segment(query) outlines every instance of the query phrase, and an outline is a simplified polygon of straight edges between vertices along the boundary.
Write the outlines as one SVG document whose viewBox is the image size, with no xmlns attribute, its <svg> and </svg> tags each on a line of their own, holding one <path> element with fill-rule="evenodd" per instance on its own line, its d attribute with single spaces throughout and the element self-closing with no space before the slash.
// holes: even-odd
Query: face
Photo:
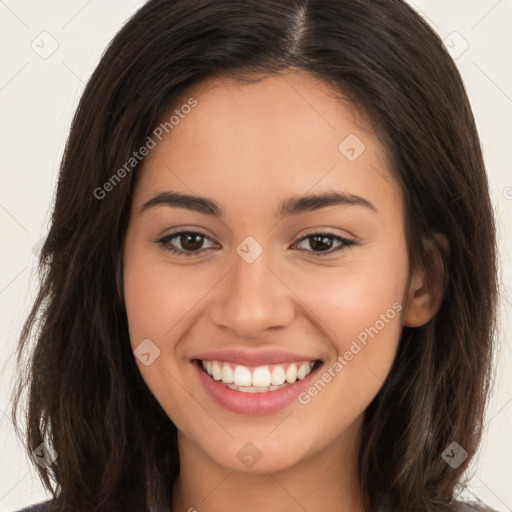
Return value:
<svg viewBox="0 0 512 512">
<path fill-rule="evenodd" d="M 144 160 L 134 195 L 124 251 L 123 284 L 132 346 L 144 381 L 180 432 L 180 443 L 210 462 L 238 471 L 277 471 L 320 456 L 338 455 L 355 444 L 365 410 L 382 386 L 395 357 L 404 320 L 409 273 L 401 195 L 387 168 L 384 150 L 374 133 L 328 85 L 304 73 L 287 73 L 249 85 L 221 77 L 210 78 L 191 87 L 177 107 L 180 115 Z"/>
</svg>

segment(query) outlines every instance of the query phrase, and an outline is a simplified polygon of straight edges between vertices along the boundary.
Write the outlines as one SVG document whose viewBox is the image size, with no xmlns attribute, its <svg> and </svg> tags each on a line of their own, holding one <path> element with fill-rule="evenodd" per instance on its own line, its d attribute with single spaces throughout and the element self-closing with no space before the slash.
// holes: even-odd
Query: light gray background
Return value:
<svg viewBox="0 0 512 512">
<path fill-rule="evenodd" d="M 21 326 L 35 295 L 38 280 L 34 271 L 37 250 L 46 234 L 59 164 L 73 113 L 84 86 L 109 41 L 132 13 L 145 2 L 132 0 L 0 0 L 0 41 L 1 55 L 0 80 L 0 237 L 1 241 L 0 264 L 0 512 L 12 511 L 46 498 L 41 484 L 13 431 L 9 415 L 14 372 L 14 351 Z M 506 368 L 512 369 L 510 308 L 512 236 L 512 175 L 511 171 L 512 63 L 511 54 L 512 0 L 410 0 L 410 4 L 421 13 L 452 49 L 466 85 L 481 136 L 497 218 L 500 239 L 502 292 L 499 363 L 494 394 L 488 409 L 486 433 L 478 456 L 468 473 L 471 478 L 465 497 L 477 496 L 501 512 L 512 511 L 512 379 Z"/>
</svg>

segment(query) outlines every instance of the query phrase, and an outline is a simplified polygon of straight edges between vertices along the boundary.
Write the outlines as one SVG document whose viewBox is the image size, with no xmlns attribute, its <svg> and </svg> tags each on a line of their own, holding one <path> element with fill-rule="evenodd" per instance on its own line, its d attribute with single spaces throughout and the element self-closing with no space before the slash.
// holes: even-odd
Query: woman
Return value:
<svg viewBox="0 0 512 512">
<path fill-rule="evenodd" d="M 51 230 L 41 253 L 42 287 L 22 334 L 19 355 L 37 326 L 37 342 L 30 367 L 27 445 L 53 498 L 38 510 L 294 511 L 299 510 L 401 511 L 485 510 L 482 505 L 458 503 L 455 498 L 462 476 L 478 447 L 490 377 L 497 292 L 494 222 L 478 135 L 460 76 L 438 37 L 414 11 L 400 0 L 245 1 L 211 0 L 150 0 L 114 38 L 88 84 L 75 116 L 61 168 Z"/>
</svg>

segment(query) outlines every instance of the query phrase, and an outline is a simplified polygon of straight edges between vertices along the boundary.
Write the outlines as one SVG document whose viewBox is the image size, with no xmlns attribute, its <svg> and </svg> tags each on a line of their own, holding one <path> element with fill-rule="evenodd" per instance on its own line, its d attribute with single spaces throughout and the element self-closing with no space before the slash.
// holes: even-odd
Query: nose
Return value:
<svg viewBox="0 0 512 512">
<path fill-rule="evenodd" d="M 236 254 L 234 256 L 232 269 L 219 285 L 210 314 L 210 318 L 215 325 L 231 332 L 238 337 L 251 338 L 256 338 L 265 331 L 271 329 L 283 328 L 292 322 L 296 313 L 293 297 L 293 293 L 286 285 L 285 281 L 277 269 L 271 268 L 269 259 L 265 251 L 255 260 L 250 264 Z"/>
</svg>

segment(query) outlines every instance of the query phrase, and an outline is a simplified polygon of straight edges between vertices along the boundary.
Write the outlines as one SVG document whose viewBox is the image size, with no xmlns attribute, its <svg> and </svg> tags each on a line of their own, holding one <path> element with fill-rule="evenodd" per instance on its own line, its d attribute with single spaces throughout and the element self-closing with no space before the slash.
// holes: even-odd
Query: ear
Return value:
<svg viewBox="0 0 512 512">
<path fill-rule="evenodd" d="M 424 325 L 433 317 L 440 307 L 444 295 L 447 278 L 447 272 L 446 263 L 449 252 L 449 243 L 445 235 L 438 233 L 434 233 L 432 238 L 423 241 L 423 249 L 424 253 L 420 260 L 427 263 L 428 272 L 423 265 L 418 265 L 419 268 L 413 269 L 410 278 L 405 300 L 406 305 L 403 320 L 406 327 L 418 327 Z"/>
</svg>

